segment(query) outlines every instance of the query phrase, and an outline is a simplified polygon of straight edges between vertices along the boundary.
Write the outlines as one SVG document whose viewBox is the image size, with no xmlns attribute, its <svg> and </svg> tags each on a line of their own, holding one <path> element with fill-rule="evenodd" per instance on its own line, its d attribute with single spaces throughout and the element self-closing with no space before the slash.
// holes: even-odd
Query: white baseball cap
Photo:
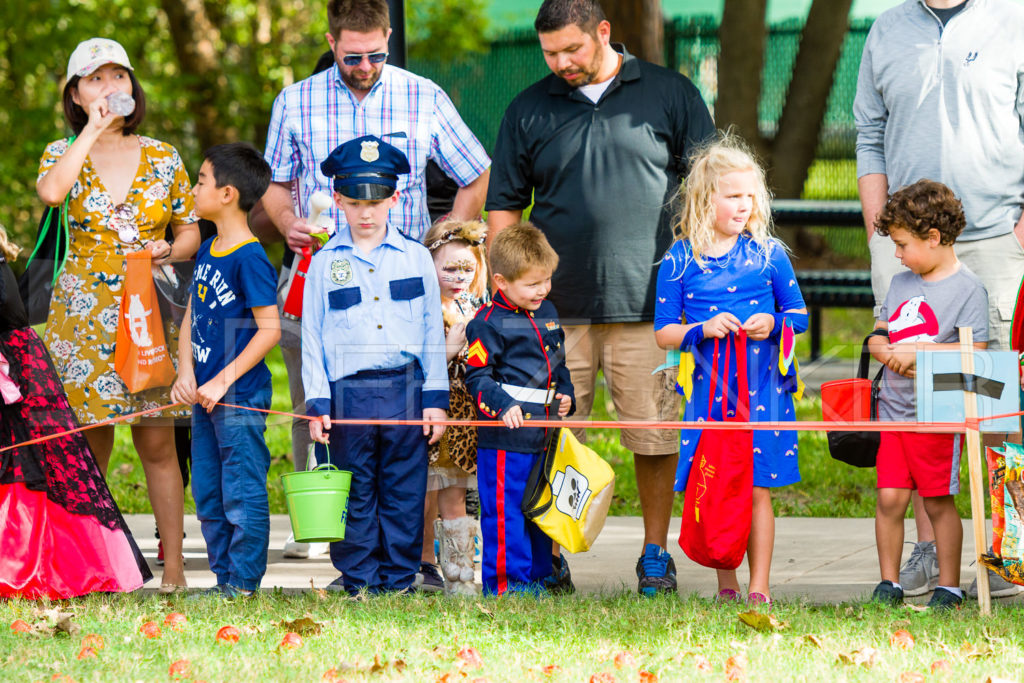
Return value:
<svg viewBox="0 0 1024 683">
<path fill-rule="evenodd" d="M 69 60 L 66 77 L 68 81 L 73 77 L 84 77 L 92 73 L 101 66 L 111 63 L 133 70 L 126 51 L 121 44 L 111 39 L 99 38 L 92 38 L 78 44 Z"/>
</svg>

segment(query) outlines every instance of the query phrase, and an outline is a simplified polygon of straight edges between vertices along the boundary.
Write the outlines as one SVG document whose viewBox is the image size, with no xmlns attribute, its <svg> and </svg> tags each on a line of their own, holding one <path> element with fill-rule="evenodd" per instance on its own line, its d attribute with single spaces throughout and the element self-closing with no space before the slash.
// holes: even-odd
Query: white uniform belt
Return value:
<svg viewBox="0 0 1024 683">
<path fill-rule="evenodd" d="M 530 388 L 502 383 L 500 383 L 500 387 L 510 396 L 515 400 L 522 403 L 529 403 L 545 405 L 551 405 L 554 400 L 555 388 L 548 389 Z"/>
</svg>

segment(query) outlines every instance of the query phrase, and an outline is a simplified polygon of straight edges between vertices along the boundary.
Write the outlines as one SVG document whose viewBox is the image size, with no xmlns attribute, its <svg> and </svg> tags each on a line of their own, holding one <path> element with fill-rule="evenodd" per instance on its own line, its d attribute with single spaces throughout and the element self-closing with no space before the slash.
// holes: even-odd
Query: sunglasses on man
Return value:
<svg viewBox="0 0 1024 683">
<path fill-rule="evenodd" d="M 385 62 L 389 55 L 389 52 L 375 52 L 373 53 L 347 54 L 342 57 L 343 64 L 350 67 L 358 66 L 362 61 L 365 56 L 371 64 L 379 64 Z"/>
</svg>

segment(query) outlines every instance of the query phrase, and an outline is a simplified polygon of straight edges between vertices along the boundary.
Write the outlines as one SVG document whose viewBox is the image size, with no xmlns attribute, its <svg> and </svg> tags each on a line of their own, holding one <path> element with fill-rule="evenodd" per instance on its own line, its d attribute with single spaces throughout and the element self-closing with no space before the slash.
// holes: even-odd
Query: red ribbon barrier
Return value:
<svg viewBox="0 0 1024 683">
<path fill-rule="evenodd" d="M 586 420 L 524 420 L 524 426 L 543 427 L 640 429 L 762 430 L 814 431 L 818 432 L 837 431 L 915 432 L 924 433 L 960 433 L 970 429 L 977 430 L 983 421 L 1024 415 L 1024 411 L 971 419 L 964 422 L 895 422 L 873 421 L 844 422 L 806 421 L 772 422 L 717 422 Z M 503 427 L 501 420 L 443 420 L 347 419 L 332 419 L 331 423 L 343 426 L 370 425 L 417 426 L 442 424 L 448 426 Z M 112 425 L 182 405 L 175 403 L 106 420 L 93 424 L 0 448 L 0 453 L 20 447 L 40 443 L 97 427 Z M 217 405 L 296 419 L 313 420 L 318 418 L 286 412 L 221 403 Z"/>
</svg>

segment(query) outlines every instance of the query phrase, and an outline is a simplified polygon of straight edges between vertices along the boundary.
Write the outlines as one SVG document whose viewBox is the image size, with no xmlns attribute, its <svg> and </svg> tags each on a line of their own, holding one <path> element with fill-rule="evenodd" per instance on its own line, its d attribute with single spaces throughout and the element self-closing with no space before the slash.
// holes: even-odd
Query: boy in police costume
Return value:
<svg viewBox="0 0 1024 683">
<path fill-rule="evenodd" d="M 538 593 L 559 582 L 547 580 L 554 575 L 551 538 L 523 515 L 521 508 L 528 477 L 545 450 L 549 429 L 524 427 L 524 420 L 564 418 L 575 409 L 573 386 L 565 363 L 564 334 L 553 305 L 546 300 L 559 259 L 541 231 L 527 222 L 503 229 L 492 242 L 487 256 L 497 291 L 491 303 L 481 308 L 466 330 L 468 348 L 466 386 L 477 405 L 480 419 L 500 419 L 507 428 L 489 427 L 478 429 L 478 481 L 483 541 L 482 576 L 485 594 L 500 595 L 510 591 Z"/>
<path fill-rule="evenodd" d="M 408 590 L 419 567 L 428 458 L 427 445 L 440 439 L 444 426 L 331 426 L 330 419 L 415 419 L 444 420 L 449 399 L 440 293 L 433 262 L 427 249 L 388 224 L 388 210 L 398 202 L 397 179 L 411 169 L 403 152 L 377 137 L 364 136 L 338 146 L 321 165 L 322 173 L 333 180 L 334 200 L 348 221 L 312 258 L 304 289 L 302 328 L 302 365 L 307 414 L 319 418 L 310 422 L 311 439 L 328 445 L 329 462 L 352 473 L 345 540 L 330 545 L 333 565 L 343 574 L 327 588 L 350 593 Z"/>
</svg>

